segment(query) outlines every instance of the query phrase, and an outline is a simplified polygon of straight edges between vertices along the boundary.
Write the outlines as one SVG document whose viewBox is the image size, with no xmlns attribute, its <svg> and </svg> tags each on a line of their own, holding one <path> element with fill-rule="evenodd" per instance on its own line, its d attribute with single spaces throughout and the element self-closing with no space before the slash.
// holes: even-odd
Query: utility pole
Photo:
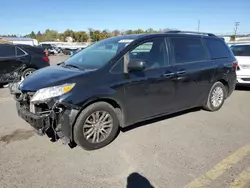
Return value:
<svg viewBox="0 0 250 188">
<path fill-rule="evenodd" d="M 200 20 L 198 20 L 198 32 L 199 34 L 200 26 Z"/>
<path fill-rule="evenodd" d="M 237 30 L 240 23 L 241 22 L 235 22 L 235 26 L 234 31 L 235 32 L 234 35 L 236 39 Z"/>
</svg>

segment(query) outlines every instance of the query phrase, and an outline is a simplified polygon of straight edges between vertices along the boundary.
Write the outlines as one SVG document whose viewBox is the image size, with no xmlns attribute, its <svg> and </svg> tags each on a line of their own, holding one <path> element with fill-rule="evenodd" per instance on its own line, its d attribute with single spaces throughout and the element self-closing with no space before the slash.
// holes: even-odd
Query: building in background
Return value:
<svg viewBox="0 0 250 188">
<path fill-rule="evenodd" d="M 14 44 L 23 44 L 35 46 L 38 45 L 38 41 L 35 39 L 23 37 L 0 37 L 1 40 L 7 41 Z"/>
</svg>

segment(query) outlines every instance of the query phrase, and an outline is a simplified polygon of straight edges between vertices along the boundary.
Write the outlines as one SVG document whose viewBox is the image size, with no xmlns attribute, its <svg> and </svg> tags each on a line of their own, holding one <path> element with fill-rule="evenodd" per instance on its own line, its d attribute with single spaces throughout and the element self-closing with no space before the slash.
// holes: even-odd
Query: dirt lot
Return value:
<svg viewBox="0 0 250 188">
<path fill-rule="evenodd" d="M 46 137 L 37 136 L 29 125 L 16 116 L 15 103 L 8 93 L 7 89 L 0 89 L 0 188 L 28 188 L 53 187 L 96 188 L 101 187 L 105 188 L 132 187 L 146 188 L 151 186 L 164 188 L 203 187 L 219 188 L 230 187 L 250 187 L 250 89 L 242 88 L 236 90 L 220 111 L 213 113 L 200 110 L 193 110 L 173 116 L 166 117 L 145 123 L 141 126 L 135 126 L 130 130 L 121 133 L 115 141 L 108 146 L 100 150 L 88 152 L 78 147 L 71 149 L 59 142 L 55 143 L 50 142 Z M 59 57 L 51 57 L 52 64 L 62 61 L 66 58 L 61 56 Z"/>
</svg>

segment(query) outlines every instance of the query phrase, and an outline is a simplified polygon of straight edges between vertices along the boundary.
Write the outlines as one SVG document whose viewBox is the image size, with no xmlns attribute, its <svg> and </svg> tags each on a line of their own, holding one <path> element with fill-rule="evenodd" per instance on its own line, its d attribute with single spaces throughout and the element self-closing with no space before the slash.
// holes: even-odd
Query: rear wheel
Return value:
<svg viewBox="0 0 250 188">
<path fill-rule="evenodd" d="M 26 78 L 34 72 L 37 70 L 33 68 L 29 68 L 25 69 L 22 73 L 22 77 L 25 78 Z"/>
<path fill-rule="evenodd" d="M 225 99 L 227 95 L 227 90 L 223 83 L 220 82 L 216 82 L 212 87 L 208 96 L 208 98 L 205 106 L 204 107 L 206 110 L 211 111 L 216 111 L 218 110 L 223 106 Z"/>
<path fill-rule="evenodd" d="M 99 102 L 92 104 L 82 111 L 77 120 L 75 124 L 73 134 L 74 132 L 74 139 L 77 144 L 83 148 L 87 150 L 93 150 L 101 148 L 107 145 L 112 142 L 115 138 L 119 130 L 119 122 L 117 114 L 114 108 L 109 104 L 105 102 Z"/>
</svg>

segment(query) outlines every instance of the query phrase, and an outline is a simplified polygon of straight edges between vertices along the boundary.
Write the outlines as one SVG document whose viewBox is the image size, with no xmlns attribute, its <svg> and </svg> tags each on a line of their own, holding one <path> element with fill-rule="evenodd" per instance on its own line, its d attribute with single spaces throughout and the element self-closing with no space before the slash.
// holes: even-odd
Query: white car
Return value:
<svg viewBox="0 0 250 188">
<path fill-rule="evenodd" d="M 235 44 L 230 46 L 230 48 L 232 51 L 238 62 L 237 72 L 237 84 L 246 85 L 250 85 L 250 43 L 243 43 L 241 44 Z"/>
</svg>

